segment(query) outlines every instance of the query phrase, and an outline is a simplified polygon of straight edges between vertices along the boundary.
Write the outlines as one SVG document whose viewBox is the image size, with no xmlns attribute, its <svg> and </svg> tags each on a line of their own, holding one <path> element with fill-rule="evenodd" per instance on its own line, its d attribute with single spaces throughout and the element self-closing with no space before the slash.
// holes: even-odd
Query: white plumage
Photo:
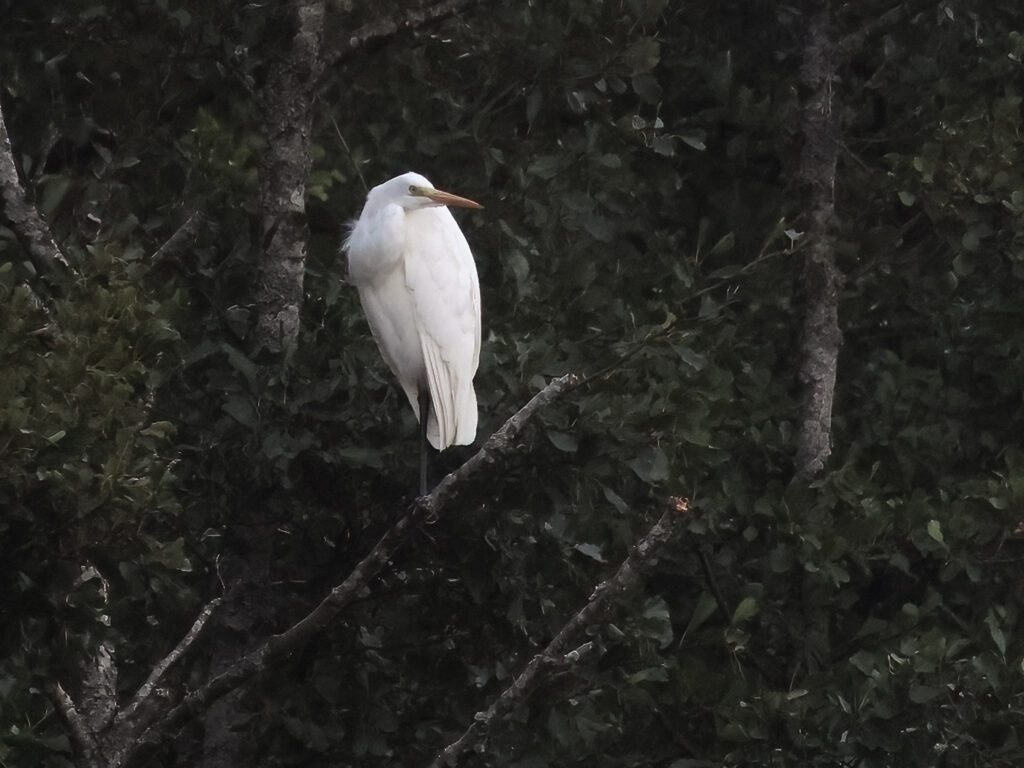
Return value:
<svg viewBox="0 0 1024 768">
<path fill-rule="evenodd" d="M 436 449 L 473 442 L 477 426 L 477 406 L 473 380 L 479 361 L 481 330 L 479 283 L 473 258 L 465 238 L 446 205 L 481 208 L 476 202 L 437 190 L 424 176 L 407 172 L 371 189 L 361 214 L 343 245 L 348 255 L 350 281 L 357 286 L 364 311 L 382 355 L 399 382 L 419 420 L 419 392 L 428 390 L 430 405 L 425 436 Z"/>
</svg>

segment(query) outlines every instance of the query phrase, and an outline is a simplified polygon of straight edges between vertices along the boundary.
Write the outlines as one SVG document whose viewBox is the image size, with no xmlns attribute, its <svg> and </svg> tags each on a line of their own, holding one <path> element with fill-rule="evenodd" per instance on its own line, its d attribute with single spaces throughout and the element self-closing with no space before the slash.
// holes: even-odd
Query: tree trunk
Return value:
<svg viewBox="0 0 1024 768">
<path fill-rule="evenodd" d="M 803 389 L 796 448 L 796 475 L 807 480 L 821 472 L 831 452 L 831 418 L 839 348 L 841 341 L 838 319 L 838 292 L 842 277 L 836 265 L 831 233 L 835 211 L 834 195 L 838 145 L 838 110 L 833 110 L 833 87 L 836 77 L 836 55 L 830 35 L 830 11 L 827 2 L 811 16 L 807 32 L 802 69 L 802 81 L 809 92 L 804 108 L 803 123 L 804 142 L 799 178 L 805 192 L 809 221 L 806 234 L 807 241 L 803 280 L 806 300 L 802 337 L 802 361 L 799 376 Z"/>
<path fill-rule="evenodd" d="M 304 268 L 308 235 L 305 202 L 306 185 L 311 164 L 311 136 L 316 89 L 323 69 L 321 53 L 325 6 L 324 0 L 294 0 L 289 5 L 290 39 L 284 53 L 271 69 L 262 96 L 266 150 L 261 179 L 262 256 L 256 293 L 257 314 L 253 345 L 255 352 L 264 349 L 274 354 L 288 353 L 297 343 L 303 297 Z"/>
<path fill-rule="evenodd" d="M 257 314 L 249 352 L 254 359 L 268 352 L 266 377 L 275 377 L 298 343 L 304 288 L 304 273 L 308 234 L 305 204 L 306 185 L 311 165 L 311 138 L 316 91 L 323 69 L 321 53 L 325 7 L 323 0 L 291 0 L 285 11 L 289 30 L 283 52 L 271 66 L 261 97 L 266 154 L 261 169 L 261 260 L 255 296 Z M 226 609 L 219 618 L 212 644 L 211 674 L 217 676 L 251 649 L 251 638 L 270 634 L 273 602 L 267 593 L 273 549 L 274 526 L 243 519 L 236 522 L 220 563 L 229 591 Z M 252 764 L 254 740 L 236 726 L 243 720 L 242 691 L 237 689 L 213 702 L 205 714 L 201 768 L 224 768 Z"/>
</svg>

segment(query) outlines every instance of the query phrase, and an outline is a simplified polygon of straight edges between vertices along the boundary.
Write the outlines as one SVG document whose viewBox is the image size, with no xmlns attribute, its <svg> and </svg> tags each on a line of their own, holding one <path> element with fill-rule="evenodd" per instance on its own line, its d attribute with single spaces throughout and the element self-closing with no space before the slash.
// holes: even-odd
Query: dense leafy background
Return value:
<svg viewBox="0 0 1024 768">
<path fill-rule="evenodd" d="M 485 436 L 554 374 L 608 371 L 544 415 L 525 453 L 473 492 L 449 518 L 422 531 L 341 624 L 244 695 L 236 720 L 266 765 L 419 765 L 453 739 L 585 600 L 674 494 L 693 498 L 692 523 L 643 588 L 592 634 L 601 651 L 547 685 L 496 732 L 481 765 L 554 765 L 1020 765 L 1024 684 L 1019 634 L 1024 526 L 1022 227 L 1021 96 L 1024 14 L 1013 2 L 865 2 L 835 8 L 834 37 L 849 40 L 894 7 L 904 12 L 855 44 L 834 88 L 844 127 L 837 194 L 842 334 L 832 466 L 810 489 L 791 482 L 801 299 L 801 195 L 792 183 L 801 145 L 798 76 L 805 20 L 800 8 L 766 3 L 490 2 L 463 16 L 362 52 L 332 72 L 322 95 L 308 203 L 312 230 L 301 346 L 278 376 L 247 359 L 261 138 L 257 95 L 281 27 L 269 6 L 216 2 L 4 4 L 0 50 L 5 115 L 26 184 L 82 275 L 43 317 L 21 286 L 33 276 L 11 233 L 0 227 L 0 529 L 4 553 L 0 591 L 0 757 L 6 765 L 69 765 L 69 744 L 43 690 L 50 679 L 73 684 L 98 639 L 115 642 L 128 691 L 187 629 L 201 604 L 220 589 L 214 563 L 239 526 L 262 526 L 270 535 L 267 633 L 285 627 L 357 561 L 408 497 L 415 479 L 415 427 L 370 338 L 337 252 L 344 222 L 357 214 L 368 185 L 410 168 L 487 206 L 459 218 L 478 257 L 486 332 L 477 384 Z M 197 208 L 219 223 L 183 259 L 155 264 L 150 255 Z M 199 746 L 195 727 L 153 764 L 189 765 Z M 373 15 L 336 4 L 331 29 L 350 30 Z M 201 649 L 175 682 L 194 685 L 206 672 Z"/>
</svg>

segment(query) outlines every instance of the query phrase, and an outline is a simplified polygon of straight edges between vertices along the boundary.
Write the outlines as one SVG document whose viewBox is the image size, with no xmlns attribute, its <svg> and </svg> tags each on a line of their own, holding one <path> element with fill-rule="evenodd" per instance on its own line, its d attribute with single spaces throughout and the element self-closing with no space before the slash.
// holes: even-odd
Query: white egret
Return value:
<svg viewBox="0 0 1024 768">
<path fill-rule="evenodd" d="M 473 379 L 478 366 L 481 337 L 479 280 L 469 245 L 447 206 L 482 208 L 477 202 L 437 189 L 418 173 L 405 173 L 370 189 L 362 212 L 342 246 L 348 255 L 349 280 L 357 287 L 364 312 L 382 355 L 400 383 L 420 424 L 420 493 L 426 494 L 426 440 L 438 450 L 473 442 L 478 418 Z"/>
</svg>

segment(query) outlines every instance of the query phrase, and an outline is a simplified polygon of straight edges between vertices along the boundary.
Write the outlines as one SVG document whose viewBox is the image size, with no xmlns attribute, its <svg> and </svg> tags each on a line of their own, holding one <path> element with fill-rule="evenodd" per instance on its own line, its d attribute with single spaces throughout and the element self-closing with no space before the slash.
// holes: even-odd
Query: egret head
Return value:
<svg viewBox="0 0 1024 768">
<path fill-rule="evenodd" d="M 380 196 L 383 202 L 397 204 L 408 211 L 426 207 L 449 206 L 473 208 L 480 209 L 482 205 L 466 198 L 436 189 L 424 176 L 413 172 L 408 172 L 391 179 L 372 189 L 369 197 Z"/>
</svg>

